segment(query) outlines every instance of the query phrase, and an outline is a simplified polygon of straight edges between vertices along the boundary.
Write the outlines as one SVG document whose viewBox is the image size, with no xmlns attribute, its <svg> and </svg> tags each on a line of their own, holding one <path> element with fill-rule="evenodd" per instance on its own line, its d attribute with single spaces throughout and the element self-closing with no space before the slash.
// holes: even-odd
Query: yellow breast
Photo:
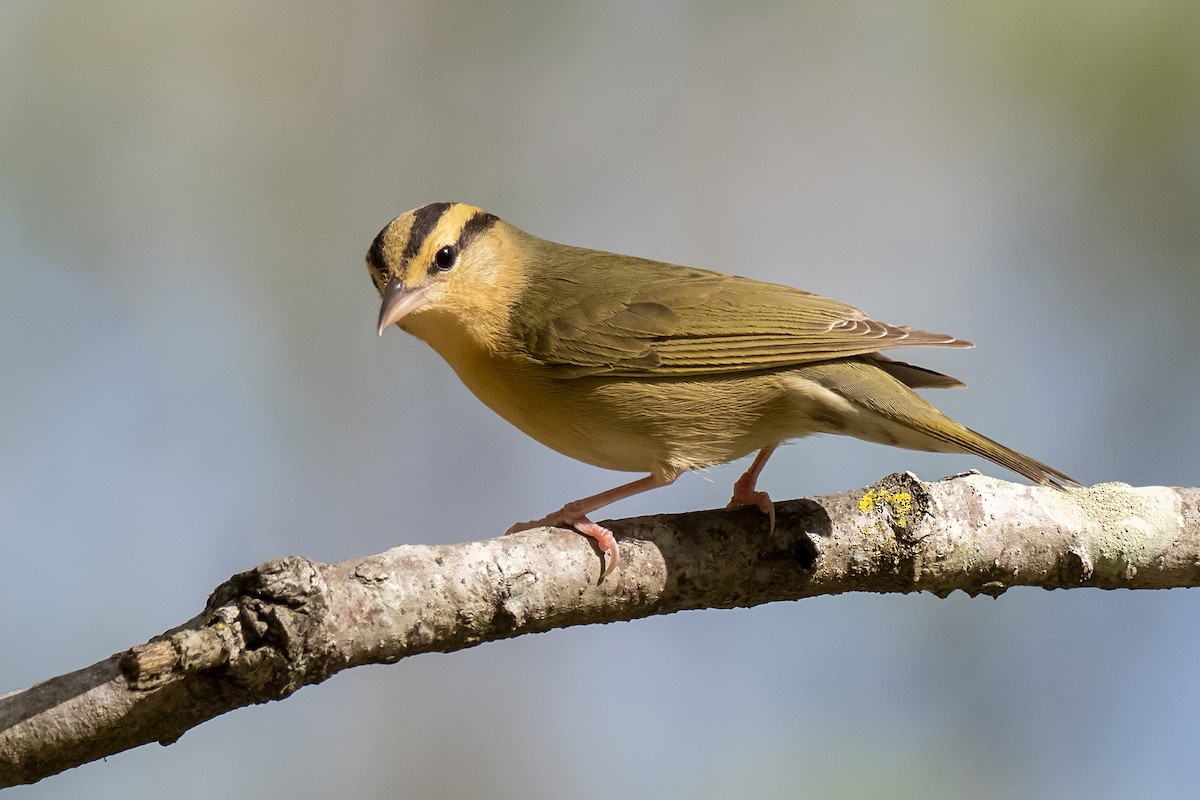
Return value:
<svg viewBox="0 0 1200 800">
<path fill-rule="evenodd" d="M 732 375 L 722 378 L 680 379 L 580 377 L 566 378 L 509 348 L 484 346 L 453 319 L 436 314 L 420 314 L 401 323 L 410 332 L 427 342 L 453 369 L 470 391 L 492 410 L 532 438 L 565 455 L 602 468 L 635 472 L 661 472 L 670 469 L 695 469 L 724 463 L 786 439 L 828 429 L 809 413 L 798 413 L 797 404 L 820 406 L 827 390 L 800 377 L 783 374 Z"/>
</svg>

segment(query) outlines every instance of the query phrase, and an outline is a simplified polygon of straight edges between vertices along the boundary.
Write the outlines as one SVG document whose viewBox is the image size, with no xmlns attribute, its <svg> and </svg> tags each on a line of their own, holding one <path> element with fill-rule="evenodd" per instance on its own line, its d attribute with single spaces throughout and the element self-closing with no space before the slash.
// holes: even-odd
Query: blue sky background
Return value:
<svg viewBox="0 0 1200 800">
<path fill-rule="evenodd" d="M 396 331 L 374 336 L 378 302 L 362 261 L 373 235 L 399 212 L 439 199 L 473 202 L 544 238 L 787 282 L 852 303 L 886 321 L 953 333 L 978 343 L 975 351 L 921 351 L 919 361 L 971 385 L 934 399 L 959 420 L 1088 482 L 1195 485 L 1200 481 L 1200 5 L 1164 2 L 547 4 L 8 2 L 0 13 L 0 614 L 0 693 L 92 663 L 189 618 L 228 575 L 285 553 L 336 562 L 403 544 L 480 539 L 629 478 L 570 461 L 525 438 L 478 403 L 425 345 Z M 567 630 L 345 673 L 282 702 L 233 712 L 188 733 L 172 747 L 143 747 L 6 794 L 15 798 L 288 797 L 719 797 L 1072 798 L 1192 796 L 1200 780 L 1199 594 L 1184 590 L 1151 593 L 1017 590 L 998 598 L 854 595 Z M 779 499 L 851 489 L 903 468 L 930 479 L 970 468 L 1011 477 L 980 461 L 824 438 L 789 446 L 773 458 L 760 484 Z M 720 506 L 744 465 L 735 463 L 613 507 L 614 517 Z"/>
</svg>

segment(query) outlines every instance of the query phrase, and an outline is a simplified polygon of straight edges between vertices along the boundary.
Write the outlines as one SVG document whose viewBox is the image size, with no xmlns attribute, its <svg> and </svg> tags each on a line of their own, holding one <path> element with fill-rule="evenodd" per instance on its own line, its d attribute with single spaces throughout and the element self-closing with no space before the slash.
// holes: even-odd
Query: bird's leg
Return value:
<svg viewBox="0 0 1200 800">
<path fill-rule="evenodd" d="M 597 494 L 567 503 L 558 511 L 538 520 L 513 525 L 506 533 L 512 533 L 542 526 L 571 528 L 595 540 L 602 554 L 607 557 L 601 580 L 611 573 L 619 561 L 619 552 L 614 535 L 610 530 L 589 520 L 588 514 L 614 502 L 646 491 L 673 483 L 681 471 L 672 470 L 661 474 L 655 472 L 645 477 Z"/>
<path fill-rule="evenodd" d="M 774 506 L 767 492 L 755 490 L 756 481 L 767 461 L 776 448 L 774 445 L 760 450 L 751 465 L 746 471 L 734 484 L 732 497 L 726 508 L 733 509 L 749 506 L 755 506 L 769 517 L 770 529 L 773 533 L 775 525 L 775 511 Z"/>
</svg>

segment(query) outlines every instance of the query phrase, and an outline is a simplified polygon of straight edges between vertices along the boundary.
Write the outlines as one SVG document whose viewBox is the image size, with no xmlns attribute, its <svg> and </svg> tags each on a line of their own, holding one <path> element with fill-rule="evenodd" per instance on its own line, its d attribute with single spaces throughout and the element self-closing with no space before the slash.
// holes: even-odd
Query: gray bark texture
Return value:
<svg viewBox="0 0 1200 800">
<path fill-rule="evenodd" d="M 710 511 L 612 521 L 623 560 L 610 576 L 599 582 L 601 561 L 590 540 L 566 530 L 538 529 L 481 541 L 439 546 L 407 545 L 360 559 L 329 565 L 289 556 L 234 576 L 215 590 L 202 613 L 159 637 L 82 669 L 0 697 L 0 786 L 27 783 L 144 743 L 171 743 L 192 727 L 234 708 L 280 699 L 354 665 L 394 662 L 415 653 L 453 651 L 490 641 L 572 625 L 628 620 L 687 609 L 735 607 L 853 591 L 1000 594 L 1012 586 L 1150 589 L 1200 585 L 1200 489 L 1106 485 L 1064 490 L 1018 485 L 971 473 L 929 483 L 898 473 L 862 490 L 778 503 L 775 530 L 758 510 Z"/>
</svg>

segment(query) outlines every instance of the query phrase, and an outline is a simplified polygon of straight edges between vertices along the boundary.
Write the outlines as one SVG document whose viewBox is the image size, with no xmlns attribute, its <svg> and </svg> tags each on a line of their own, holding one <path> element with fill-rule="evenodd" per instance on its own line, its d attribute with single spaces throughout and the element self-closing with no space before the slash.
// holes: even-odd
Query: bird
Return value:
<svg viewBox="0 0 1200 800">
<path fill-rule="evenodd" d="M 613 532 L 588 518 L 593 512 L 618 500 L 672 483 L 682 474 L 757 454 L 736 482 L 728 508 L 757 507 L 774 522 L 774 505 L 755 482 L 778 445 L 812 434 L 840 434 L 912 450 L 975 454 L 1040 484 L 1061 488 L 1077 483 L 1062 472 L 958 424 L 913 390 L 965 386 L 959 379 L 887 357 L 881 351 L 902 347 L 973 347 L 972 343 L 953 336 L 875 321 L 855 307 L 796 288 L 708 270 L 556 243 L 533 236 L 478 207 L 439 201 L 406 212 L 385 225 L 370 245 L 365 263 L 382 301 L 377 321 L 379 335 L 394 324 L 431 346 L 478 399 L 525 434 L 562 454 L 597 467 L 645 474 L 636 480 L 572 502 L 544 518 L 511 526 L 510 533 L 544 526 L 570 528 L 595 540 L 602 561 L 601 582 L 619 565 L 619 551 Z"/>
</svg>

